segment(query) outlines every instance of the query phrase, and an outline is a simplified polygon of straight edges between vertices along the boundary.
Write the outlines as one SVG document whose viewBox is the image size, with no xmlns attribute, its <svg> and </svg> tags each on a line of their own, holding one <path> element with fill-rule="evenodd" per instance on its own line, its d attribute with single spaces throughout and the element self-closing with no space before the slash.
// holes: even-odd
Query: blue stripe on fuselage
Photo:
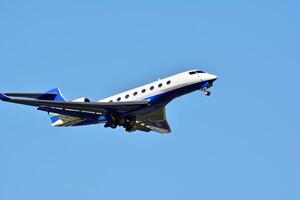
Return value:
<svg viewBox="0 0 300 200">
<path fill-rule="evenodd" d="M 147 100 L 152 102 L 154 103 L 158 102 L 157 103 L 166 101 L 170 101 L 178 97 L 195 91 L 198 90 L 204 86 L 207 86 L 208 82 L 200 82 L 193 84 L 189 85 L 179 88 L 163 93 L 148 97 L 145 99 L 143 100 Z"/>
</svg>

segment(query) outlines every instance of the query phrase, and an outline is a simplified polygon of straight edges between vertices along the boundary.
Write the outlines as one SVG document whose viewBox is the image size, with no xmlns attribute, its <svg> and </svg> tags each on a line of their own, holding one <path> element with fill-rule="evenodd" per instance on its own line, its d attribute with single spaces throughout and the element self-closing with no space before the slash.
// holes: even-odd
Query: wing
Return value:
<svg viewBox="0 0 300 200">
<path fill-rule="evenodd" d="M 97 123 L 98 115 L 103 115 L 111 113 L 121 114 L 135 111 L 146 107 L 151 104 L 149 101 L 116 102 L 76 102 L 66 101 L 44 100 L 13 98 L 11 98 L 4 94 L 0 93 L 0 100 L 8 102 L 26 105 L 38 107 L 38 109 L 52 113 L 60 114 L 59 117 L 60 121 L 53 123 L 54 126 L 71 126 L 85 124 L 90 124 Z M 166 119 L 165 108 L 163 108 L 148 115 L 141 117 L 137 118 L 134 122 L 135 129 L 137 130 L 149 132 L 149 131 L 153 131 L 164 134 L 171 132 L 170 127 Z M 40 93 L 25 94 L 17 94 L 7 93 L 12 96 L 23 97 L 36 97 L 40 96 Z M 51 96 L 47 97 L 47 99 L 53 98 Z M 61 116 L 63 119 L 60 119 Z M 66 116 L 65 118 L 62 116 Z"/>
<path fill-rule="evenodd" d="M 83 112 L 95 114 L 100 114 L 102 115 L 107 113 L 108 112 L 112 112 L 121 114 L 124 113 L 129 112 L 142 107 L 145 106 L 149 105 L 151 103 L 148 101 L 142 101 L 120 102 L 80 102 L 62 101 L 64 102 L 49 100 L 41 100 L 21 99 L 17 99 L 11 98 L 1 93 L 0 94 L 0 99 L 3 101 L 20 104 L 38 107 L 41 108 L 45 108 L 45 110 L 49 108 L 53 109 L 57 109 L 67 111 Z"/>
<path fill-rule="evenodd" d="M 152 130 L 153 131 L 163 134 L 170 133 L 171 131 L 171 129 L 167 121 L 165 112 L 165 108 L 163 108 L 142 118 L 137 119 L 136 122 L 137 125 L 136 126 L 137 130 L 145 131 L 148 132 Z"/>
</svg>

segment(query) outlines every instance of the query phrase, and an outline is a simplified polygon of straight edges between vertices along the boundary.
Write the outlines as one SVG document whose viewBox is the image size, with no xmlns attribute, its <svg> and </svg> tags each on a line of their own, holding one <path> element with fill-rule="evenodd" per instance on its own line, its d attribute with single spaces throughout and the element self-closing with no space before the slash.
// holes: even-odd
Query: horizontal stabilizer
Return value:
<svg viewBox="0 0 300 200">
<path fill-rule="evenodd" d="M 5 94 L 1 93 L 0 94 L 0 98 L 2 101 L 6 101 L 9 100 L 9 96 L 8 98 Z"/>
</svg>

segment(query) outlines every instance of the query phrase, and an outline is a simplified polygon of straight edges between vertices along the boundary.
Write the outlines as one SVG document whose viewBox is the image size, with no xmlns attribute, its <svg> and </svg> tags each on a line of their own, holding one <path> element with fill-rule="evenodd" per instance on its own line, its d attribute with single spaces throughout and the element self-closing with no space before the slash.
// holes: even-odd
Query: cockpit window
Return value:
<svg viewBox="0 0 300 200">
<path fill-rule="evenodd" d="M 192 75 L 200 73 L 205 73 L 205 72 L 198 70 L 196 71 L 192 71 L 188 73 L 191 75 Z"/>
</svg>

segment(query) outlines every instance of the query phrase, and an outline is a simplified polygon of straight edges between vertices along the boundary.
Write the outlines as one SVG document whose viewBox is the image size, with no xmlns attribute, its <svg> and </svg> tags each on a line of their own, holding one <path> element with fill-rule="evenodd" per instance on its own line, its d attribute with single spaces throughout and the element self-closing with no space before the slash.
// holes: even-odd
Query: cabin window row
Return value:
<svg viewBox="0 0 300 200">
<path fill-rule="evenodd" d="M 133 93 L 133 96 L 135 96 L 139 93 L 137 91 Z M 126 96 L 125 94 L 125 99 L 127 99 L 131 96 L 128 94 Z M 161 83 L 159 83 L 158 86 L 160 88 L 164 85 Z M 146 91 L 146 89 L 142 89 L 141 92 L 141 93 L 145 93 Z M 167 85 L 171 84 L 171 81 L 170 80 L 166 82 Z M 121 97 L 119 97 L 118 96 L 117 101 L 121 101 Z M 154 88 L 154 86 L 152 86 L 148 89 L 153 90 Z M 113 102 L 113 100 L 111 100 L 108 102 Z"/>
</svg>

